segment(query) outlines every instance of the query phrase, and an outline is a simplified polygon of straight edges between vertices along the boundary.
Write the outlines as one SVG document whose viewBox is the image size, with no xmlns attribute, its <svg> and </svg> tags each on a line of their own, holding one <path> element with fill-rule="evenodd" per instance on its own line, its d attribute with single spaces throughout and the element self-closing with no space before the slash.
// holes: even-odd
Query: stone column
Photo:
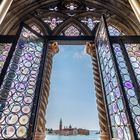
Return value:
<svg viewBox="0 0 140 140">
<path fill-rule="evenodd" d="M 99 121 L 100 131 L 100 140 L 109 140 L 109 133 L 108 128 L 107 117 L 106 113 L 107 114 L 105 107 L 105 105 L 103 93 L 102 89 L 100 76 L 98 64 L 96 50 L 95 51 L 95 46 L 89 43 L 86 43 L 86 50 L 87 54 L 89 54 L 90 55 L 92 59 L 93 71 L 94 79 L 96 94 L 96 99 L 98 114 Z"/>
<path fill-rule="evenodd" d="M 0 24 L 1 24 L 9 9 L 13 1 L 14 0 L 3 0 L 0 5 Z"/>
<path fill-rule="evenodd" d="M 140 0 L 129 0 L 129 2 L 135 14 L 138 19 L 139 23 L 140 21 Z"/>
<path fill-rule="evenodd" d="M 44 140 L 46 135 L 46 130 L 45 126 L 46 122 L 45 118 L 46 110 L 48 102 L 48 99 L 50 87 L 50 80 L 52 67 L 53 57 L 59 50 L 58 48 L 58 44 L 56 42 L 51 44 L 48 47 L 46 59 L 45 66 L 44 64 L 44 69 L 43 80 L 41 90 L 41 94 L 39 102 L 38 110 L 37 115 L 36 128 L 34 138 L 34 140 Z"/>
</svg>

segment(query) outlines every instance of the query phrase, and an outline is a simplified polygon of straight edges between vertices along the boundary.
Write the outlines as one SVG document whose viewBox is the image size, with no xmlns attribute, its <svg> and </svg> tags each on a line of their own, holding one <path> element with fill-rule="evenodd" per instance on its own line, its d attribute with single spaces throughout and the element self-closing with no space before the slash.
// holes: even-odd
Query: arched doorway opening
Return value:
<svg viewBox="0 0 140 140">
<path fill-rule="evenodd" d="M 90 57 L 84 52 L 84 45 L 58 45 L 60 51 L 54 56 L 52 69 L 50 89 L 50 94 L 48 99 L 48 103 L 46 113 L 46 123 L 47 135 L 46 140 L 52 139 L 77 139 L 79 136 L 82 139 L 86 139 L 90 138 L 99 137 L 99 134 L 94 134 L 99 132 L 99 125 L 96 101 L 94 84 L 93 83 L 92 70 L 92 66 Z M 60 125 L 60 121 L 61 123 L 61 128 Z M 82 133 L 83 130 L 83 135 Z"/>
</svg>

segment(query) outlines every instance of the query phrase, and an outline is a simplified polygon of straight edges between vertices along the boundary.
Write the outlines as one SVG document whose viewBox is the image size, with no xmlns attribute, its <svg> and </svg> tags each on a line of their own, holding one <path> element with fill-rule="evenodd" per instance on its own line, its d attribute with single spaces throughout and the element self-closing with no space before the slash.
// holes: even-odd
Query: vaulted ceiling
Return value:
<svg viewBox="0 0 140 140">
<path fill-rule="evenodd" d="M 65 24 L 65 25 L 71 22 L 72 23 L 73 22 L 76 24 L 78 24 L 76 20 L 82 17 L 91 15 L 91 16 L 95 17 L 95 19 L 99 20 L 102 14 L 105 14 L 108 24 L 111 24 L 117 27 L 121 30 L 127 34 L 140 34 L 140 28 L 139 23 L 130 5 L 129 4 L 128 0 L 73 0 L 78 2 L 79 1 L 87 7 L 86 10 L 82 9 L 82 8 L 77 10 L 75 15 L 72 15 L 74 13 L 70 13 L 71 15 L 68 15 L 67 9 L 63 9 L 62 5 L 59 5 L 66 1 L 73 1 L 71 0 L 14 0 L 3 22 L 0 27 L 0 33 L 3 34 L 15 34 L 16 31 L 21 21 L 28 23 L 35 22 L 43 29 L 47 28 L 40 22 L 42 21 L 37 18 L 44 18 L 51 15 L 55 15 L 59 16 L 68 20 Z M 87 31 L 83 24 L 79 25 L 82 26 L 83 30 L 85 29 L 85 33 Z M 55 10 L 56 5 L 58 8 L 59 6 L 59 10 Z M 63 26 L 57 30 L 59 30 L 64 26 L 60 25 Z M 55 31 L 56 33 L 59 31 Z M 49 8 L 51 7 L 52 9 Z"/>
</svg>

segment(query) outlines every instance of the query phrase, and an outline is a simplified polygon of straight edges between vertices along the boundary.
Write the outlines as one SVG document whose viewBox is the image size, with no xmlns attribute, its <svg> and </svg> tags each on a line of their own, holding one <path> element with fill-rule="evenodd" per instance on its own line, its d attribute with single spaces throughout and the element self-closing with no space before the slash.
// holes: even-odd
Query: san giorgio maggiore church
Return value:
<svg viewBox="0 0 140 140">
<path fill-rule="evenodd" d="M 59 45 L 65 44 L 81 45 L 85 45 L 86 52 L 91 59 L 93 67 L 93 80 L 95 85 L 97 106 L 98 112 L 100 131 L 100 140 L 140 140 L 140 0 L 1 0 L 0 3 L 0 140 L 45 140 L 45 124 L 47 124 L 45 117 L 50 87 L 50 82 L 51 72 L 53 68 L 53 56 L 57 53 L 59 53 Z"/>
</svg>

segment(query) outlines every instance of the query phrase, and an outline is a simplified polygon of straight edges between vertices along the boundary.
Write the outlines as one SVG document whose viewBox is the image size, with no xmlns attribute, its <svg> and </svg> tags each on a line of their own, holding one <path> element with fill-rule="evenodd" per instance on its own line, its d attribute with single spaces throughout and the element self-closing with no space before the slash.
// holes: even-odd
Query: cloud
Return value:
<svg viewBox="0 0 140 140">
<path fill-rule="evenodd" d="M 80 52 L 75 52 L 73 56 L 73 58 L 80 59 L 84 58 L 84 57 L 88 55 L 84 52 L 86 51 L 82 51 Z"/>
</svg>

